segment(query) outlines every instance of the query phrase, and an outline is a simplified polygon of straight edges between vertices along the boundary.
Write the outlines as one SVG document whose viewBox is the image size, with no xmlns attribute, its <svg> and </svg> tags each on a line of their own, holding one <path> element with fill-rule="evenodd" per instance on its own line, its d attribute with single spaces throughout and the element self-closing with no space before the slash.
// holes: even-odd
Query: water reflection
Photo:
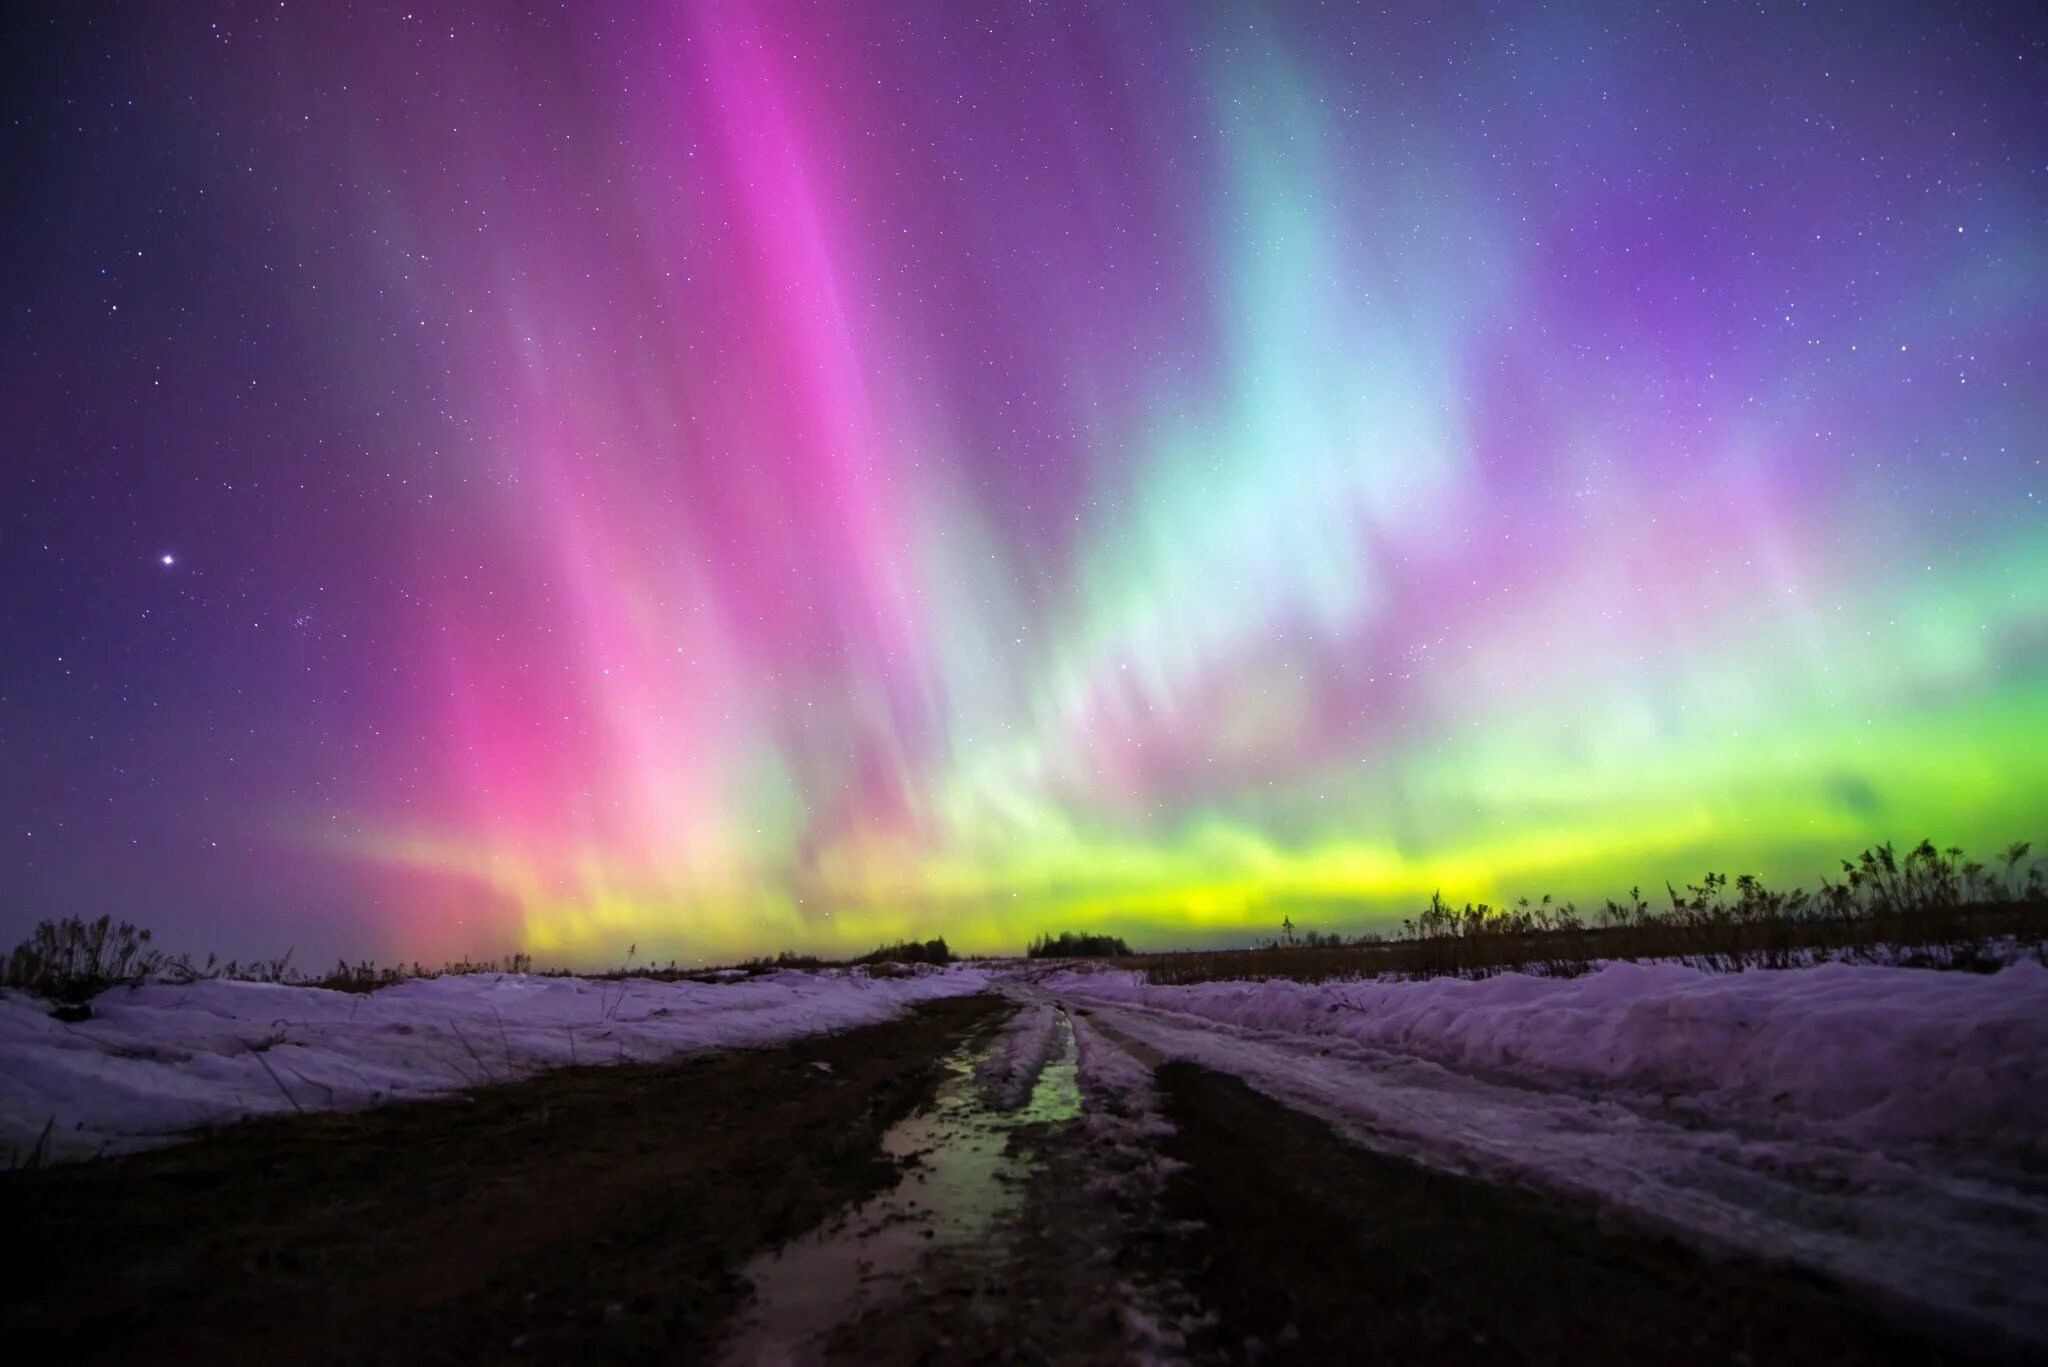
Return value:
<svg viewBox="0 0 2048 1367">
<path fill-rule="evenodd" d="M 1055 1020 L 1055 1041 L 1024 1105 L 1009 1111 L 993 1106 L 976 1079 L 977 1069 L 1003 1041 L 958 1050 L 943 1061 L 947 1073 L 929 1109 L 898 1122 L 882 1138 L 883 1151 L 909 1164 L 895 1186 L 855 1208 L 847 1216 L 750 1262 L 743 1271 L 755 1295 L 720 1358 L 732 1364 L 787 1364 L 823 1361 L 825 1336 L 870 1309 L 916 1289 L 927 1270 L 943 1261 L 948 1287 L 978 1297 L 984 1287 L 999 1294 L 1006 1233 L 1021 1205 L 1029 1157 L 1012 1149 L 1011 1138 L 1020 1127 L 1072 1121 L 1082 1108 L 1072 1024 L 1061 1010 Z"/>
<path fill-rule="evenodd" d="M 1078 1116 L 1082 1105 L 1078 1082 L 1078 1061 L 1072 1025 L 1064 1010 L 1059 1010 L 1055 1022 L 1055 1042 L 1048 1061 L 1039 1074 L 1029 1099 L 1017 1114 L 1018 1123 L 1044 1123 L 1070 1120 Z"/>
</svg>

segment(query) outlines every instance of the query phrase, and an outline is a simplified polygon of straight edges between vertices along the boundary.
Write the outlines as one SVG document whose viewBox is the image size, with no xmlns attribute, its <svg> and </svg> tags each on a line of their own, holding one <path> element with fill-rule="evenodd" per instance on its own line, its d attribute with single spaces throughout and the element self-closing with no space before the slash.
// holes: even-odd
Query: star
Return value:
<svg viewBox="0 0 2048 1367">
<path fill-rule="evenodd" d="M 164 566 L 169 567 L 175 564 L 175 556 L 170 553 L 163 553 L 160 558 L 160 563 Z"/>
</svg>

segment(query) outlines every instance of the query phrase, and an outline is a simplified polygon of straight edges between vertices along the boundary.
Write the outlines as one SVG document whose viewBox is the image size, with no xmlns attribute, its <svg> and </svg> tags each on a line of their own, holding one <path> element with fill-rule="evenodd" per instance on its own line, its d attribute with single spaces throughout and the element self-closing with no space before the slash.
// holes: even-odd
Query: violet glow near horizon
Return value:
<svg viewBox="0 0 2048 1367">
<path fill-rule="evenodd" d="M 128 915 L 178 948 L 429 958 L 523 948 L 565 964 L 866 946 L 910 932 L 1008 950 L 1041 929 L 1108 929 L 1154 945 L 1385 925 L 1427 897 L 1600 896 L 1718 868 L 1808 884 L 1868 842 L 1933 836 L 1984 853 L 2048 833 L 2048 105 L 2039 19 L 1957 7 L 1511 7 L 1458 19 L 1424 3 L 1353 15 L 1293 6 L 849 6 L 737 0 L 514 11 L 509 7 L 262 5 L 26 15 L 12 21 L 8 437 L 1 930 L 69 912 Z"/>
</svg>

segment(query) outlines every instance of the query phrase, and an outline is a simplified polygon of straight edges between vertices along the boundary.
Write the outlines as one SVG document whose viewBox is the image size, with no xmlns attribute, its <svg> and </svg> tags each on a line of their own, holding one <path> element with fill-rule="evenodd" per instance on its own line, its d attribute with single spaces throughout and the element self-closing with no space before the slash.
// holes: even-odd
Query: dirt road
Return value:
<svg viewBox="0 0 2048 1367">
<path fill-rule="evenodd" d="M 1323 1122 L 1210 1069 L 1160 1059 L 1086 1008 L 1024 991 L 934 1003 L 899 1021 L 786 1045 L 652 1066 L 570 1070 L 448 1101 L 253 1123 L 183 1147 L 120 1160 L 0 1177 L 0 1222 L 35 1257 L 6 1284 L 0 1333 L 17 1351 L 75 1361 L 536 1361 L 1231 1362 L 1921 1362 L 1969 1360 L 1969 1346 L 1806 1274 L 1709 1257 L 1553 1195 L 1447 1173 L 1358 1146 Z"/>
<path fill-rule="evenodd" d="M 1706 1258 L 1684 1247 L 1599 1219 L 1593 1211 L 1527 1189 L 1448 1176 L 1346 1142 L 1323 1123 L 1264 1097 L 1234 1078 L 1185 1063 L 1169 1063 L 1159 1078 L 1176 1131 L 1165 1152 L 1188 1165 L 1167 1189 L 1169 1218 L 1196 1222 L 1212 1236 L 1192 1242 L 1200 1294 L 1221 1320 L 1199 1343 L 1223 1360 L 1473 1363 L 1853 1363 L 1964 1360 L 1870 1306 L 1794 1270 Z"/>
<path fill-rule="evenodd" d="M 879 1147 L 887 1128 L 931 1098 L 943 1054 L 994 1026 L 1003 1004 L 987 997 L 936 1001 L 900 1021 L 765 1049 L 706 1055 L 663 1065 L 569 1069 L 448 1100 L 246 1123 L 197 1142 L 129 1158 L 0 1176 L 0 1225 L 19 1254 L 0 1303 L 0 1340 L 18 1362 L 408 1362 L 660 1360 L 706 1355 L 745 1295 L 736 1271 L 753 1253 L 794 1237 L 895 1179 L 897 1168 Z"/>
</svg>

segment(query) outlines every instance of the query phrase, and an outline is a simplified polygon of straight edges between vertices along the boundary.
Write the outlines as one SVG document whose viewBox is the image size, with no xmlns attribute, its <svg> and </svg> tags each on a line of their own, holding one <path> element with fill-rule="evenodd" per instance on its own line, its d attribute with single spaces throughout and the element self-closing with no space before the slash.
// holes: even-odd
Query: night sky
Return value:
<svg viewBox="0 0 2048 1367">
<path fill-rule="evenodd" d="M 1612 894 L 1721 867 L 1809 885 L 1871 840 L 1933 837 L 1981 852 L 2048 833 L 2048 34 L 2034 6 L 1019 3 L 271 4 L 11 5 L 4 24 L 5 330 L 0 336 L 0 934 L 71 912 L 133 918 L 175 949 L 436 959 L 522 948 L 566 964 L 867 946 L 912 931 L 1007 950 L 1039 930 L 1110 928 L 1153 946 L 1382 925 L 1428 897 Z"/>
</svg>

